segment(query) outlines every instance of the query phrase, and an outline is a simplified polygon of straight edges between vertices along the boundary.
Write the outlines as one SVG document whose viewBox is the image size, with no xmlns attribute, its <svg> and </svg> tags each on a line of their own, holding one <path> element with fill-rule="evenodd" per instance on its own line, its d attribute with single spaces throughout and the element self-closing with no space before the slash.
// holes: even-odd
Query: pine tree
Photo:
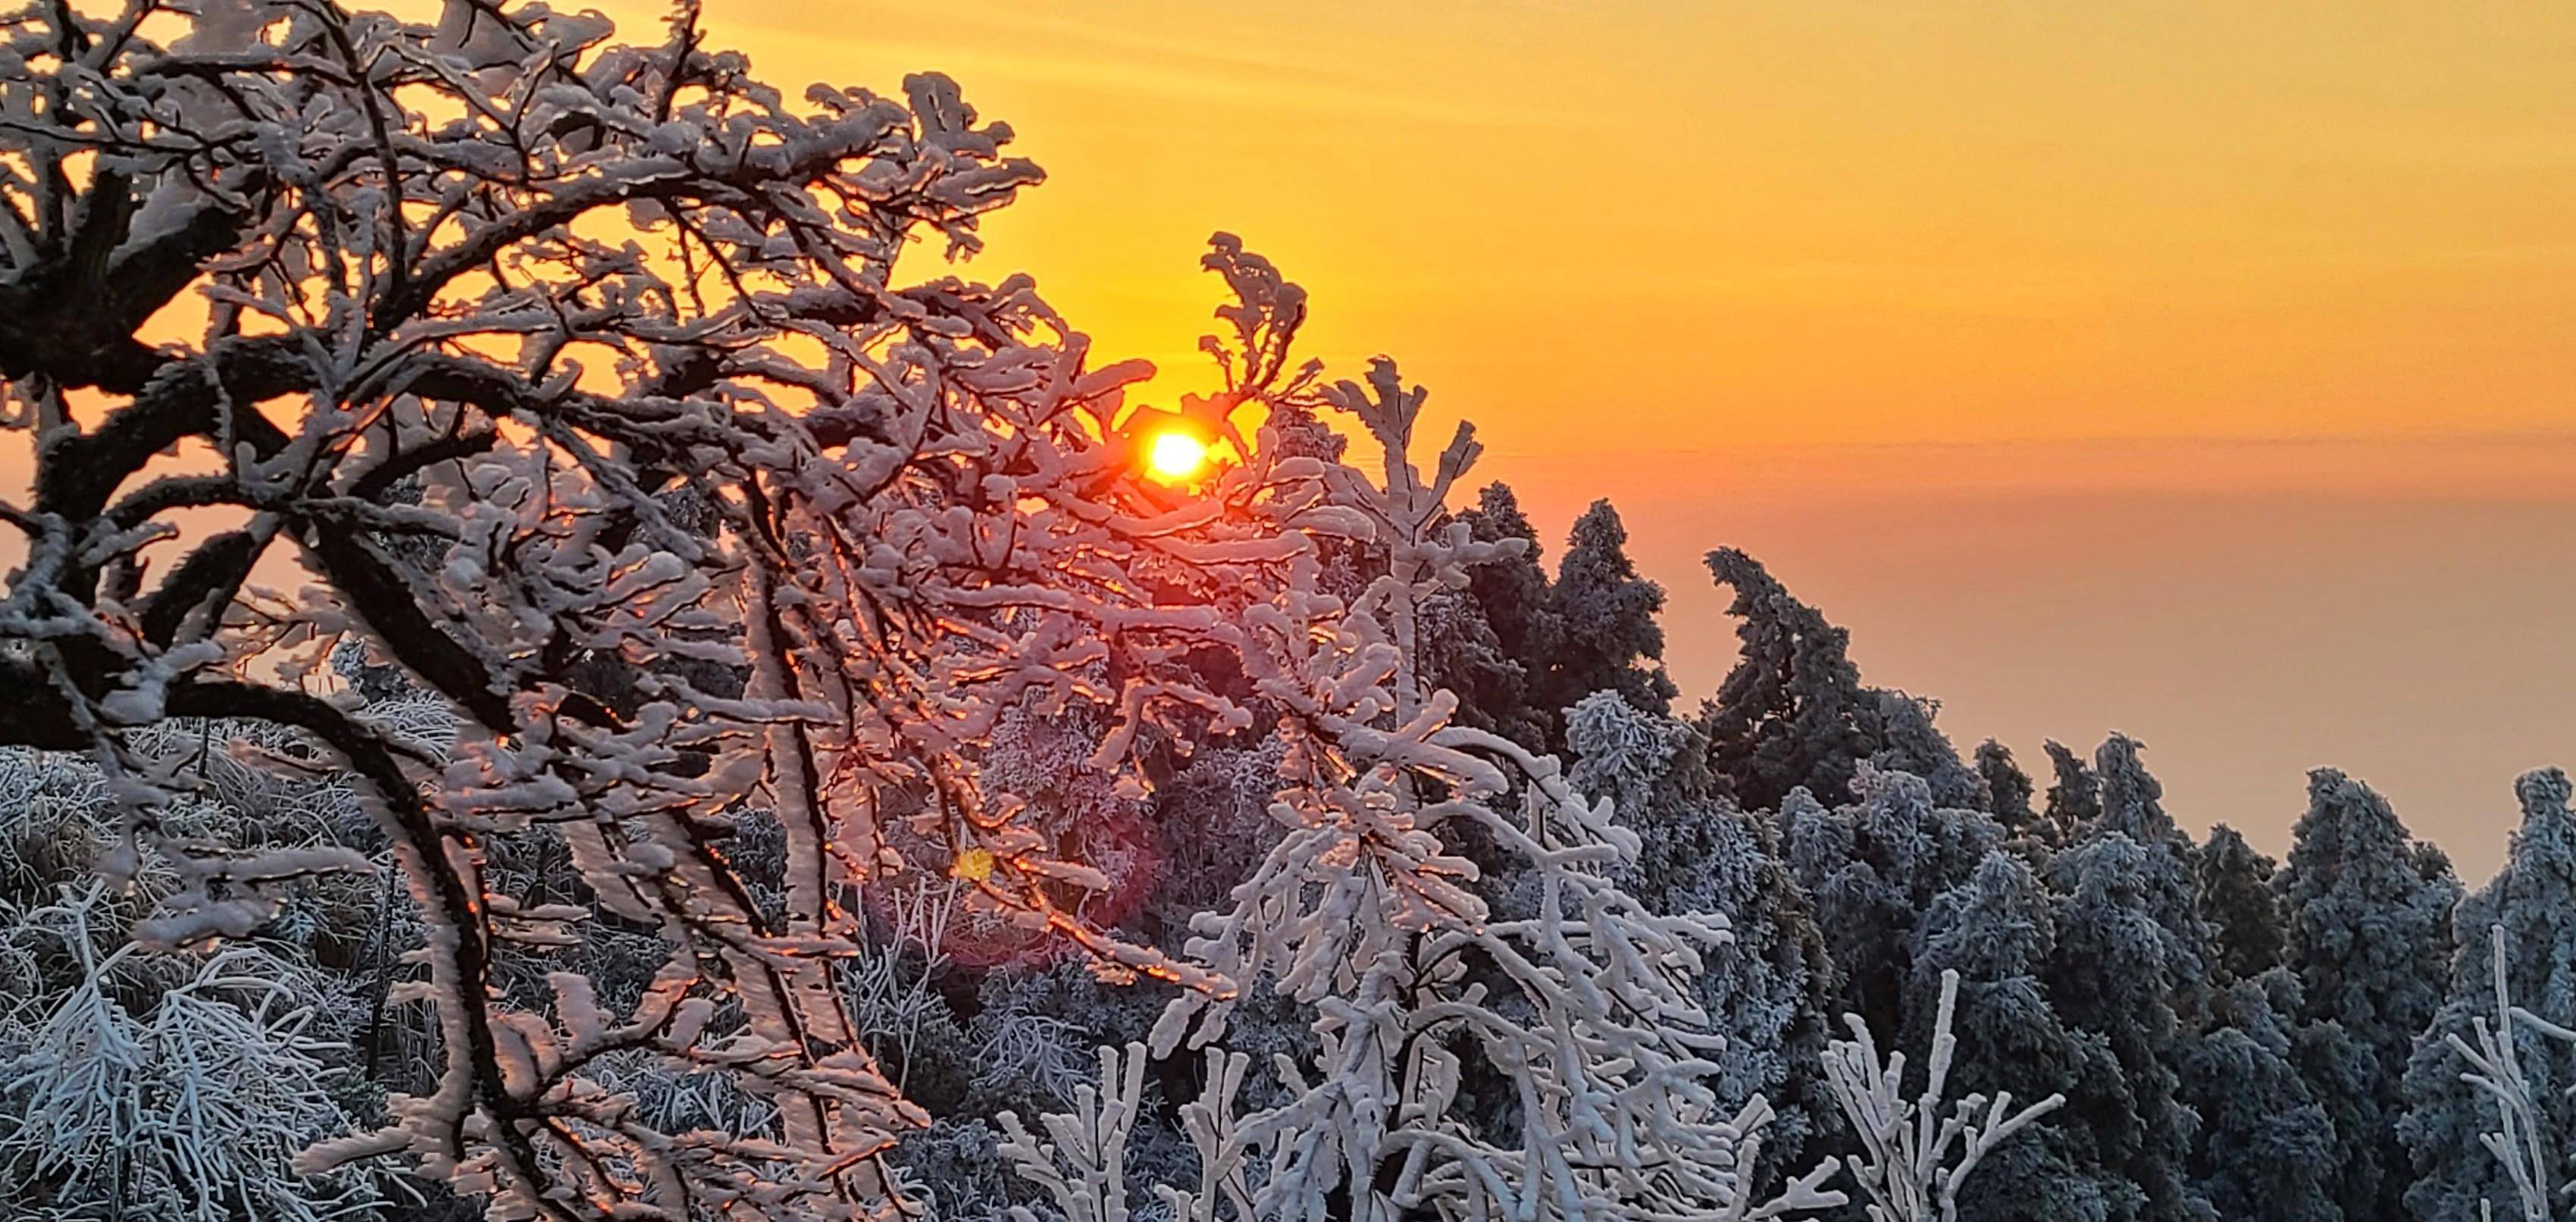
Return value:
<svg viewBox="0 0 2576 1222">
<path fill-rule="evenodd" d="M 1683 722 L 1638 711 L 1614 692 L 1596 692 L 1571 710 L 1568 733 L 1577 759 L 1567 778 L 1580 793 L 1613 799 L 1621 821 L 1639 833 L 1639 855 L 1617 875 L 1625 889 L 1654 912 L 1719 912 L 1733 933 L 1729 943 L 1706 951 L 1698 996 L 1728 1042 L 1712 1058 L 1720 1067 L 1711 1084 L 1732 1107 L 1763 1094 L 1778 1112 L 1764 1147 L 1764 1174 L 1806 1164 L 1811 1141 L 1831 1128 L 1834 1105 L 1825 1089 L 1821 1058 L 1830 1036 L 1832 964 L 1800 890 L 1779 859 L 1775 835 L 1765 822 L 1712 793 L 1697 736 Z"/>
<path fill-rule="evenodd" d="M 2141 743 L 2115 732 L 2097 749 L 2092 776 L 2098 779 L 2101 810 L 2095 819 L 2076 828 L 2077 841 L 2109 835 L 2122 837 L 2147 851 L 2143 867 L 2135 883 L 2151 916 L 2166 930 L 2175 958 L 2172 1003 L 2187 1029 L 2198 1027 L 2213 989 L 2212 969 L 2216 956 L 2212 930 L 2199 914 L 2198 847 L 2161 806 L 2162 786 L 2140 759 Z"/>
<path fill-rule="evenodd" d="M 2211 1028 L 2185 1042 L 2179 1061 L 2179 1096 L 2199 1118 L 2198 1148 L 2192 1161 L 2193 1183 L 2221 1218 L 2292 1222 L 2342 1222 L 2349 1217 L 2396 1217 L 2392 1214 L 2349 1214 L 2339 1206 L 2339 1163 L 2348 1156 L 2327 1109 L 2317 1102 L 2295 1059 L 2293 1020 L 2282 1011 L 2295 1008 L 2296 988 L 2286 975 L 2277 971 L 2265 980 L 2241 979 L 2214 995 Z M 2286 994 L 2277 1001 L 2267 987 Z"/>
<path fill-rule="evenodd" d="M 2409 1060 L 2403 1084 L 2407 1110 L 2399 1128 L 2417 1178 L 2404 1195 L 2408 1210 L 2422 1222 L 2475 1222 L 2483 1200 L 2507 1211 L 2518 1195 L 2478 1137 L 2495 1125 L 2492 1104 L 2459 1077 L 2465 1066 L 2444 1040 L 2450 1034 L 2473 1040 L 2473 1021 L 2496 1013 L 2487 930 L 2501 924 L 2506 939 L 2509 986 L 2514 1003 L 2555 1022 L 2576 1016 L 2576 813 L 2569 810 L 2570 784 L 2566 773 L 2555 768 L 2528 773 L 2516 782 L 2523 815 L 2502 872 L 2459 904 L 2452 918 L 2455 946 L 2447 996 Z M 2544 1138 L 2564 1154 L 2564 1141 L 2576 1131 L 2576 1103 L 2567 1093 L 2576 1083 L 2576 1055 L 2558 1041 L 2530 1040 L 2520 1060 L 2543 1110 Z"/>
<path fill-rule="evenodd" d="M 2046 792 L 2045 816 L 2058 841 L 2062 843 L 2071 839 L 2076 828 L 2099 817 L 2102 812 L 2100 782 L 2085 761 L 2071 749 L 2052 739 L 2044 741 L 2044 749 L 2051 762 L 2054 781 Z"/>
<path fill-rule="evenodd" d="M 1986 786 L 1988 808 L 2011 836 L 2045 834 L 2039 816 L 2030 803 L 2035 790 L 2032 780 L 2018 765 L 2009 749 L 1995 739 L 1989 738 L 1981 743 L 1974 754 L 1974 767 Z"/>
<path fill-rule="evenodd" d="M 1939 702 L 1894 690 L 1871 689 L 1873 707 L 1863 726 L 1874 747 L 1869 761 L 1878 769 L 1909 772 L 1924 779 L 1936 804 L 1946 807 L 1994 813 L 1994 800 L 1985 777 L 1964 763 L 1952 743 L 1934 724 Z"/>
<path fill-rule="evenodd" d="M 1944 970 L 1960 974 L 1956 1027 L 1960 1045 L 1953 1077 L 1963 1091 L 2027 1100 L 2074 1091 L 2099 1052 L 2085 1036 L 2067 1029 L 2052 1006 L 2043 977 L 2058 951 L 2051 897 L 2027 865 L 2007 852 L 1989 853 L 1967 880 L 1937 896 L 1914 936 L 1908 1044 L 1919 1044 L 1933 1014 L 1931 1003 Z M 2061 1113 L 2043 1121 L 2021 1141 L 2000 1150 L 1980 1171 L 1979 1191 L 1958 1216 L 1966 1222 L 2021 1222 L 2026 1218 L 2094 1222 L 2109 1218 L 2135 1191 L 2104 1168 L 2092 1131 Z"/>
<path fill-rule="evenodd" d="M 1549 598 L 1563 635 L 1538 693 L 1543 706 L 1563 710 L 1596 691 L 1615 691 L 1640 711 L 1667 713 L 1677 689 L 1661 666 L 1665 637 L 1655 618 L 1665 602 L 1661 586 L 1640 576 L 1625 550 L 1627 532 L 1610 501 L 1598 500 L 1575 522 Z"/>
<path fill-rule="evenodd" d="M 1480 544 L 1517 540 L 1515 552 L 1469 568 L 1465 590 L 1452 592 L 1446 602 L 1451 609 L 1425 637 L 1426 662 L 1435 681 L 1460 693 L 1462 722 L 1499 733 L 1537 752 L 1563 750 L 1562 708 L 1541 695 L 1552 660 L 1560 654 L 1565 633 L 1540 561 L 1538 538 L 1509 487 L 1497 481 L 1481 489 L 1478 506 L 1456 514 Z"/>
<path fill-rule="evenodd" d="M 2201 957 L 2171 926 L 2171 858 L 2159 848 L 2143 847 L 2119 831 L 2098 830 L 2050 861 L 2051 888 L 2058 893 L 2058 953 L 2050 968 L 2050 994 L 2068 1024 L 2099 1037 L 2108 1063 L 2086 1074 L 2070 1094 L 2069 1117 L 2090 1127 L 2110 1169 L 2136 1188 L 2138 1199 L 2113 1216 L 2142 1222 L 2208 1222 L 2216 1216 L 2187 1173 L 2198 1125 L 2177 1097 L 2177 1065 L 2187 1034 L 2177 1003 L 2200 984 Z"/>
<path fill-rule="evenodd" d="M 1848 633 L 1793 596 L 1758 561 L 1731 547 L 1710 553 L 1706 560 L 1717 581 L 1736 590 L 1728 613 L 1737 618 L 1741 657 L 1701 716 L 1701 727 L 1709 740 L 1712 767 L 1731 797 L 1746 809 L 1775 809 L 1791 790 L 1804 786 L 1820 803 L 1835 805 L 1853 800 L 1855 771 L 1873 750 L 1862 725 L 1863 708 L 1873 702 L 1862 692 L 1857 669 L 1847 658 Z"/>
<path fill-rule="evenodd" d="M 2285 962 L 2289 933 L 2281 897 L 2274 886 L 2276 863 L 2250 846 L 2236 830 L 2219 823 L 2198 853 L 2198 913 L 2211 932 L 2216 951 L 2214 980 L 2222 986 L 2236 980 L 2255 978 Z"/>
<path fill-rule="evenodd" d="M 1911 774 L 1863 769 L 1859 777 L 1862 798 L 1827 811 L 1802 789 L 1792 790 L 1777 815 L 1786 864 L 1809 900 L 1837 972 L 1836 1007 L 1862 1016 L 1875 1031 L 1891 1035 L 1901 1031 L 1912 968 L 1913 930 L 1938 895 L 1966 881 L 2003 837 L 2001 827 L 1981 812 L 1935 806 L 1927 782 Z"/>
<path fill-rule="evenodd" d="M 2443 1002 L 2452 943 L 2451 912 L 2461 895 L 2444 862 L 2428 877 L 2428 863 L 2388 803 L 2365 785 L 2331 769 L 2317 769 L 2309 776 L 2309 808 L 2296 826 L 2288 859 L 2274 882 L 2289 921 L 2289 958 L 2300 981 L 2305 1023 L 2334 1022 L 2368 1057 L 2362 1096 L 2336 1105 L 2358 1125 L 2341 1136 L 2336 1182 L 2345 1215 L 2355 1218 L 2397 1217 L 2411 1176 L 2396 1126 L 2404 1108 L 2403 1079 L 2418 1036 L 2425 1031 Z"/>
</svg>

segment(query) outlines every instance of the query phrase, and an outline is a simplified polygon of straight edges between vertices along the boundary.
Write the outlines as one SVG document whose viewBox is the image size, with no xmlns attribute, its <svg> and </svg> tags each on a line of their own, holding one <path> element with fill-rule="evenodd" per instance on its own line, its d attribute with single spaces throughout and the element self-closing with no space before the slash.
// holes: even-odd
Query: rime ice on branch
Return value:
<svg viewBox="0 0 2576 1222">
<path fill-rule="evenodd" d="M 1340 1193 L 1352 1217 L 1757 1218 L 1839 1203 L 1824 1166 L 1757 1202 L 1749 1173 L 1764 1107 L 1723 1114 L 1707 1085 L 1713 1026 L 1687 986 L 1721 921 L 1649 911 L 1608 880 L 1636 838 L 1521 746 L 1465 726 L 1416 670 L 1422 602 L 1513 544 L 1478 540 L 1444 505 L 1477 449 L 1464 427 L 1426 476 L 1409 456 L 1423 395 L 1380 361 L 1362 386 L 1289 365 L 1305 295 L 1223 234 L 1206 261 L 1232 288 L 1221 392 L 1181 407 L 1234 461 L 1183 492 L 1140 479 L 1123 400 L 1142 363 L 1102 364 L 1022 277 L 991 285 L 900 264 L 916 240 L 975 251 L 978 218 L 1041 177 L 938 76 L 910 78 L 903 101 L 819 86 L 792 102 L 705 46 L 686 7 L 658 46 L 617 45 L 604 21 L 525 3 L 448 0 L 434 26 L 317 3 L 211 0 L 192 18 L 141 3 L 110 19 L 55 5 L 8 18 L 0 100 L 0 361 L 7 420 L 36 441 L 33 501 L 0 505 L 28 549 L 0 604 L 0 743 L 93 754 L 112 782 L 128 829 L 119 872 L 158 858 L 184 885 L 142 934 L 185 945 L 252 933 L 296 880 L 368 864 L 350 851 L 247 852 L 164 833 L 162 816 L 194 784 L 159 723 L 297 732 L 346 760 L 428 927 L 393 998 L 434 1007 L 444 1071 L 383 1130 L 309 1151 L 308 1168 L 397 1154 L 511 1217 L 862 1218 L 902 1209 L 884 1154 L 923 1114 L 878 1072 L 830 963 L 861 953 L 863 893 L 941 871 L 986 915 L 1067 938 L 1114 978 L 1147 974 L 1186 986 L 1155 1033 L 1156 1053 L 1221 1039 L 1238 982 L 1263 975 L 1319 1013 L 1320 1060 L 1283 1068 L 1285 1105 L 1235 1116 L 1244 1058 L 1212 1051 L 1209 1095 L 1182 1112 L 1210 1174 L 1175 1210 L 1315 1217 Z M 1257 709 L 1284 740 L 1279 846 L 1176 958 L 1113 938 L 1076 915 L 1107 874 L 1061 851 L 990 745 L 1015 715 L 1095 727 L 1090 766 L 1140 793 L 1149 755 L 1254 724 Z M 531 1009 L 495 976 L 509 943 L 549 946 L 602 915 L 659 937 L 669 957 L 639 1001 L 612 1007 L 569 971 Z M 643 1064 L 731 1074 L 776 1110 L 775 1132 L 667 1131 L 614 1084 Z M 398 667 L 462 720 L 453 749 L 433 752 L 317 678 L 325 648 L 349 640 Z M 1064 1191 L 1114 1177 L 1112 1135 L 1135 1114 L 1143 1052 L 1102 1061 L 1108 1096 L 1047 1147 L 1014 1132 L 1023 1163 L 1074 1160 Z M 515 894 L 485 865 L 492 846 L 536 829 L 563 839 L 588 895 Z M 1471 1066 L 1509 1083 L 1511 1125 L 1466 1124 L 1458 1092 Z M 752 814 L 784 826 L 784 868 L 756 881 L 733 853 Z M 1447 830 L 1496 846 L 1518 900 L 1495 910 Z M 1379 446 L 1375 474 L 1341 464 L 1314 411 L 1351 414 Z M 1333 548 L 1373 548 L 1385 570 L 1354 592 L 1327 574 Z M 291 558 L 314 579 L 291 597 L 252 584 Z M 177 520 L 209 508 L 238 524 L 194 537 Z M 1240 678 L 1221 692 L 1202 675 L 1214 655 Z"/>
<path fill-rule="evenodd" d="M 1017 795 L 983 776 L 982 742 L 1012 710 L 1097 710 L 1096 765 L 1141 786 L 1140 751 L 1249 719 L 1185 662 L 1207 648 L 1249 654 L 1313 552 L 1307 522 L 1365 530 L 1323 505 L 1321 464 L 1252 458 L 1188 501 L 1138 481 L 1114 427 L 1141 363 L 1102 365 L 1020 277 L 992 285 L 898 266 L 916 241 L 972 252 L 978 218 L 1041 177 L 938 76 L 912 77 L 901 100 L 818 86 L 798 102 L 750 78 L 741 56 L 706 49 L 686 8 L 659 45 L 617 45 L 604 22 L 531 4 L 448 2 L 433 26 L 323 5 L 212 0 L 192 19 L 141 4 L 112 19 L 57 5 L 10 17 L 0 96 L 0 360 L 9 422 L 36 440 L 34 498 L 0 507 L 28 547 L 0 605 L 0 742 L 94 753 L 112 778 L 131 832 L 121 869 L 157 855 L 187 884 L 144 933 L 177 944 L 249 933 L 297 878 L 367 864 L 353 852 L 245 853 L 162 835 L 160 815 L 192 781 L 141 732 L 168 718 L 284 726 L 330 747 L 358 777 L 431 930 L 396 995 L 435 1006 L 446 1065 L 433 1092 L 397 1101 L 392 1128 L 313 1152 L 310 1165 L 397 1152 L 512 1215 L 589 1218 L 638 1209 L 769 1217 L 869 1215 L 887 1207 L 881 1153 L 922 1116 L 877 1073 L 825 965 L 855 949 L 860 890 L 906 870 L 888 835 L 939 845 L 986 909 L 1074 940 L 1108 966 L 1226 993 L 1224 977 L 1100 934 L 1072 914 L 1101 872 L 1056 855 Z M 669 963 L 639 1005 L 614 1013 L 566 974 L 541 1013 L 513 1008 L 493 980 L 503 942 L 556 943 L 587 908 L 497 891 L 482 866 L 487 843 L 539 827 L 567 842 L 597 908 L 664 939 Z M 777 1134 L 661 1133 L 586 1069 L 639 1056 L 739 1075 L 778 1107 Z M 432 754 L 314 681 L 324 644 L 353 637 L 453 707 L 467 728 L 451 756 Z M 772 810 L 788 829 L 783 908 L 762 906 L 726 848 L 739 813 Z M 291 558 L 314 578 L 291 597 L 253 584 Z M 1239 376 L 1269 386 L 1285 353 L 1254 345 Z M 176 520 L 214 507 L 239 525 L 194 538 Z M 201 463 L 154 461 L 183 442 Z"/>
</svg>

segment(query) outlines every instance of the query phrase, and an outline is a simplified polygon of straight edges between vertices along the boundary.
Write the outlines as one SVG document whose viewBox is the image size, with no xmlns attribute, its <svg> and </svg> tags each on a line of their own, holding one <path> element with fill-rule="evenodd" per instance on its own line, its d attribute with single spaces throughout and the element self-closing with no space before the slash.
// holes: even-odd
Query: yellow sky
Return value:
<svg viewBox="0 0 2576 1222">
<path fill-rule="evenodd" d="M 2558 0 L 2175 4 L 1657 0 L 1323 0 L 1278 4 L 707 0 L 709 26 L 782 85 L 824 78 L 893 90 L 904 71 L 945 70 L 1052 178 L 996 221 L 982 275 L 1024 270 L 1109 353 L 1155 358 L 1164 396 L 1206 381 L 1195 350 L 1217 287 L 1194 263 L 1211 229 L 1237 231 L 1315 293 L 1308 348 L 1345 371 L 1383 351 L 1432 389 L 1435 414 L 1468 415 L 1552 538 L 1595 495 L 1625 508 L 1641 565 L 1670 589 L 1671 660 L 1689 702 L 1710 691 L 1734 655 L 1731 628 L 1695 557 L 1717 544 L 1745 545 L 1845 625 L 1868 678 L 1940 697 L 1954 737 L 1999 736 L 2032 761 L 2044 735 L 2088 746 L 2115 727 L 2142 738 L 2184 824 L 2232 823 L 2276 853 L 2301 809 L 2304 769 L 2336 764 L 2376 784 L 2479 879 L 2501 860 L 2516 771 L 2576 755 L 2576 288 L 2576 5 Z"/>
<path fill-rule="evenodd" d="M 1377 1 L 1269 5 L 708 0 L 709 23 L 781 84 L 827 77 L 892 89 L 903 72 L 929 66 L 955 75 L 984 113 L 1010 121 L 1053 180 L 995 224 L 994 267 L 1025 268 L 1107 347 L 1192 375 L 1213 287 L 1194 259 L 1211 228 L 1237 231 L 1316 292 L 1315 350 L 1338 361 L 1387 350 L 1446 407 L 1478 418 L 1498 454 L 1775 442 L 2366 434 L 2551 429 L 2576 417 L 2576 5 L 2560 3 L 2068 4 Z"/>
</svg>

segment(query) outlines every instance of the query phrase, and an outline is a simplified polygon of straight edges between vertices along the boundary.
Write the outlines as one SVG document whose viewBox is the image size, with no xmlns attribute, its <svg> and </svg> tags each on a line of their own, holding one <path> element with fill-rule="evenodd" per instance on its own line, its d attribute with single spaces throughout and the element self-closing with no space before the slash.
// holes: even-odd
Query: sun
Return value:
<svg viewBox="0 0 2576 1222">
<path fill-rule="evenodd" d="M 1209 459 L 1209 446 L 1205 441 L 1182 430 L 1175 429 L 1161 432 L 1150 440 L 1146 456 L 1148 473 L 1159 481 L 1178 483 L 1195 477 L 1206 467 Z"/>
</svg>

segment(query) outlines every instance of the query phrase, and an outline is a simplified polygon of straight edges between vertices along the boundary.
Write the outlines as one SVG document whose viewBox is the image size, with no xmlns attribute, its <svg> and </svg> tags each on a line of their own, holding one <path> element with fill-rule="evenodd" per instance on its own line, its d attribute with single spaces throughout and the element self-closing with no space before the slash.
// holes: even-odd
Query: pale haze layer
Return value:
<svg viewBox="0 0 2576 1222">
<path fill-rule="evenodd" d="M 1050 183 L 994 220 L 976 275 L 1025 270 L 1107 353 L 1155 359 L 1158 398 L 1210 382 L 1195 348 L 1221 287 L 1195 265 L 1211 230 L 1236 231 L 1314 293 L 1308 349 L 1348 374 L 1382 351 L 1487 441 L 1484 476 L 1512 481 L 1552 540 L 1598 495 L 1621 507 L 1642 566 L 1672 592 L 1666 623 L 1685 705 L 1710 692 L 1733 656 L 1732 626 L 1697 557 L 1720 544 L 1745 547 L 1852 633 L 1865 678 L 1943 700 L 1942 725 L 1963 748 L 1991 734 L 2033 763 L 2046 736 L 2087 748 L 2114 728 L 2139 738 L 2185 824 L 2231 823 L 2277 854 L 2302 807 L 2305 769 L 2330 763 L 2369 781 L 2478 880 L 2501 860 L 2520 769 L 2576 762 L 2576 6 L 2529 2 L 2110 5 L 1332 0 L 1291 5 L 706 0 L 709 32 L 783 87 L 824 79 L 894 92 L 906 71 L 946 71 L 1050 173 Z M 662 7 L 603 4 L 640 41 Z"/>
</svg>

